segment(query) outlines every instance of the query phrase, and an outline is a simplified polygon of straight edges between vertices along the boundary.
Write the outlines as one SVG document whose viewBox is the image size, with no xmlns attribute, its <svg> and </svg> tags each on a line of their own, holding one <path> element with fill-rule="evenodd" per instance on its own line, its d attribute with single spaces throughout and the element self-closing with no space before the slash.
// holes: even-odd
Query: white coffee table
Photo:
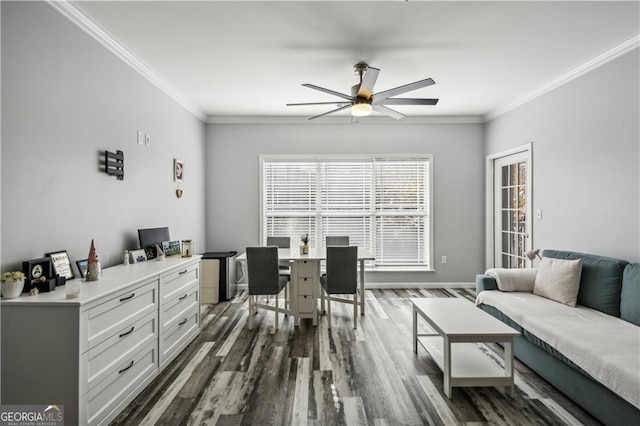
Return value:
<svg viewBox="0 0 640 426">
<path fill-rule="evenodd" d="M 410 298 L 413 308 L 413 351 L 417 354 L 418 342 L 427 350 L 444 374 L 444 390 L 447 397 L 451 398 L 453 387 L 489 386 L 511 386 L 511 393 L 514 387 L 513 339 L 519 332 L 478 308 L 467 300 L 459 298 Z M 504 368 L 481 351 L 479 346 L 479 342 L 501 342 L 504 347 Z M 435 334 L 418 334 L 418 316 L 422 317 L 435 330 Z"/>
</svg>

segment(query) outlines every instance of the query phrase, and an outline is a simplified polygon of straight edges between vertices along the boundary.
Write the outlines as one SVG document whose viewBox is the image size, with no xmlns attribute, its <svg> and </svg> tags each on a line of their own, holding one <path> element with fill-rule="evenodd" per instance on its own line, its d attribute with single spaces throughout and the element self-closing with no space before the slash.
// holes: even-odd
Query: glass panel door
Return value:
<svg viewBox="0 0 640 426">
<path fill-rule="evenodd" d="M 522 268 L 526 267 L 524 252 L 531 249 L 529 236 L 531 232 L 530 201 L 528 178 L 528 157 L 524 154 L 516 154 L 497 159 L 494 163 L 494 232 L 494 257 L 495 267 L 510 268 Z"/>
</svg>

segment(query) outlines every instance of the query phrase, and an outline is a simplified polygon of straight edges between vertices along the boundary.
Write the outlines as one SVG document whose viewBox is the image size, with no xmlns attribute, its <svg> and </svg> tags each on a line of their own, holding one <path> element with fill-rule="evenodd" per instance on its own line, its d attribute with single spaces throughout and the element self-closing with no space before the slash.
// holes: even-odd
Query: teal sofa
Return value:
<svg viewBox="0 0 640 426">
<path fill-rule="evenodd" d="M 623 398 L 595 379 L 553 347 L 520 325 L 506 314 L 490 304 L 477 303 L 480 308 L 514 328 L 522 334 L 514 340 L 514 353 L 517 358 L 600 421 L 607 425 L 640 425 L 640 400 L 634 404 Z M 582 269 L 577 304 L 610 315 L 637 326 L 640 335 L 640 263 L 629 263 L 623 260 L 569 251 L 545 250 L 541 255 L 545 257 L 574 260 L 581 259 Z M 476 276 L 476 290 L 477 296 L 486 291 L 499 291 L 494 277 L 481 274 Z M 635 349 L 640 363 L 640 347 Z M 621 323 L 627 329 L 629 324 Z M 512 293 L 516 298 L 518 293 Z"/>
</svg>

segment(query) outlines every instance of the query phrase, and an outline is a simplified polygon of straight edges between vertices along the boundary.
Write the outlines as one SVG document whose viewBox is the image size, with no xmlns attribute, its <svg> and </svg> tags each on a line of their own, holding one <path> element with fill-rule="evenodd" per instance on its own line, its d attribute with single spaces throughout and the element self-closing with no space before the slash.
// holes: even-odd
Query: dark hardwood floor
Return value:
<svg viewBox="0 0 640 426">
<path fill-rule="evenodd" d="M 352 306 L 339 303 L 332 304 L 332 331 L 328 331 L 326 317 L 321 319 L 318 327 L 313 327 L 310 320 L 302 320 L 299 328 L 294 328 L 292 318 L 281 318 L 281 329 L 274 331 L 274 312 L 260 310 L 256 316 L 255 328 L 250 332 L 246 326 L 248 308 L 246 292 L 242 292 L 230 302 L 203 306 L 201 334 L 156 380 L 113 421 L 113 425 L 434 425 L 473 424 L 523 425 L 598 424 L 593 418 L 516 360 L 515 392 L 512 396 L 509 388 L 494 387 L 454 388 L 452 400 L 444 396 L 441 371 L 422 347 L 415 356 L 412 347 L 412 312 L 409 297 L 463 297 L 473 302 L 476 293 L 469 289 L 439 290 L 367 290 L 366 315 L 360 316 L 357 331 L 352 328 Z M 486 356 L 501 364 L 503 350 L 497 344 L 481 345 Z"/>
</svg>

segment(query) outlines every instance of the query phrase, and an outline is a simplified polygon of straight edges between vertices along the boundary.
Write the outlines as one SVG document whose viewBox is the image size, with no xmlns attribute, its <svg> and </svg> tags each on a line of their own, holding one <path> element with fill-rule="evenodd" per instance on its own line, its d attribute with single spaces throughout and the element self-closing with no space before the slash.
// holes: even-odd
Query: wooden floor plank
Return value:
<svg viewBox="0 0 640 426">
<path fill-rule="evenodd" d="M 160 424 L 175 425 L 399 425 L 466 425 L 599 424 L 593 418 L 516 359 L 515 366 L 515 393 L 504 387 L 454 388 L 451 400 L 444 395 L 442 373 L 428 353 L 420 349 L 414 355 L 412 344 L 412 316 L 411 297 L 458 297 L 474 302 L 474 289 L 372 289 L 366 291 L 366 315 L 358 317 L 358 328 L 354 331 L 352 305 L 332 303 L 332 330 L 328 329 L 327 317 L 322 316 L 316 328 L 308 319 L 295 328 L 293 318 L 280 315 L 280 326 L 276 331 L 273 312 L 260 310 L 254 316 L 254 330 L 247 330 L 248 309 L 246 292 L 241 292 L 230 301 L 212 305 L 203 305 L 201 334 L 111 423 L 115 425 Z M 502 366 L 502 348 L 496 344 L 480 344 L 482 354 Z M 421 331 L 429 327 L 420 323 Z"/>
</svg>

